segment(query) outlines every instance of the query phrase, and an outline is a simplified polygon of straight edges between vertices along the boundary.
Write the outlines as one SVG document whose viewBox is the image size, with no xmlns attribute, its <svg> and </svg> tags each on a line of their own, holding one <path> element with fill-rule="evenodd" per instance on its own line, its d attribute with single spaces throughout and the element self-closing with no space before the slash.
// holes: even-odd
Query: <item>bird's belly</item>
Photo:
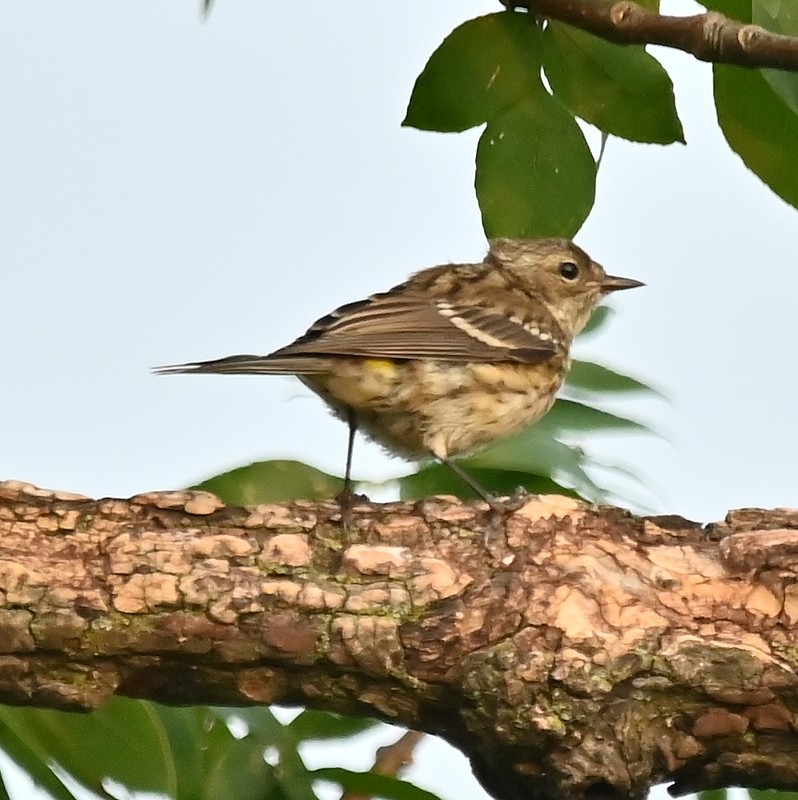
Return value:
<svg viewBox="0 0 798 800">
<path fill-rule="evenodd" d="M 345 417 L 348 409 L 354 410 L 360 430 L 393 452 L 412 458 L 420 458 L 432 454 L 443 457 L 467 453 L 513 433 L 535 422 L 549 410 L 562 380 L 565 365 L 560 361 L 529 365 L 504 363 L 490 364 L 482 363 L 458 364 L 429 361 L 404 362 L 346 359 L 338 363 L 335 374 L 303 375 L 303 381 L 323 398 L 339 416 Z"/>
<path fill-rule="evenodd" d="M 452 392 L 429 404 L 429 424 L 426 436 L 426 448 L 441 457 L 467 453 L 515 433 L 539 420 L 552 406 L 563 375 L 554 364 L 520 365 L 502 363 L 498 364 L 472 364 L 464 366 L 463 385 L 470 388 Z"/>
</svg>

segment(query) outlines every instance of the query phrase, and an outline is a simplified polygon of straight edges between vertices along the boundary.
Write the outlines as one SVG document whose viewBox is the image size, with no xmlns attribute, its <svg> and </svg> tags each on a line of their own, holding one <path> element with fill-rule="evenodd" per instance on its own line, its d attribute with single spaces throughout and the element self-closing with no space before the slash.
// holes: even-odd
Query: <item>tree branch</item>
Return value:
<svg viewBox="0 0 798 800">
<path fill-rule="evenodd" d="M 396 777 L 407 767 L 413 763 L 413 753 L 416 747 L 423 737 L 423 732 L 409 730 L 405 732 L 400 738 L 391 744 L 379 748 L 371 771 L 378 774 Z M 344 791 L 339 800 L 370 800 L 370 796 L 354 792 Z"/>
<path fill-rule="evenodd" d="M 96 501 L 9 482 L 0 485 L 0 701 L 63 708 L 93 708 L 114 693 L 175 703 L 308 705 L 349 714 L 367 714 L 443 736 L 468 754 L 478 778 L 496 798 L 642 798 L 651 784 L 674 780 L 678 792 L 735 784 L 798 789 L 795 727 L 798 709 L 798 511 L 737 511 L 707 528 L 677 517 L 637 518 L 620 509 L 590 506 L 557 496 L 535 498 L 507 520 L 505 530 L 483 546 L 484 508 L 447 499 L 356 507 L 351 530 L 342 532 L 335 504 L 306 502 L 229 509 L 207 492 L 170 492 Z"/>
<path fill-rule="evenodd" d="M 740 23 L 714 11 L 687 17 L 666 16 L 656 13 L 628 0 L 609 2 L 605 0 L 502 0 L 506 6 L 526 9 L 535 14 L 567 23 L 618 44 L 656 44 L 684 51 L 703 61 L 732 64 L 748 67 L 768 67 L 794 71 L 798 70 L 798 38 L 772 33 L 757 25 Z"/>
</svg>

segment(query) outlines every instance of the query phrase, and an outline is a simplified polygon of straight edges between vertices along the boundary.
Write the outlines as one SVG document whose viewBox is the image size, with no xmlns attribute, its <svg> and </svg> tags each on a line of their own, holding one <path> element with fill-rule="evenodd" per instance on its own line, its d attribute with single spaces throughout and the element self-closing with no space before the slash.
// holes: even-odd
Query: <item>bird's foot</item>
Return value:
<svg viewBox="0 0 798 800">
<path fill-rule="evenodd" d="M 491 495 L 486 498 L 489 509 L 488 517 L 485 527 L 483 541 L 487 547 L 492 536 L 505 529 L 507 519 L 526 504 L 533 495 L 523 487 L 518 487 L 511 496 L 504 498 L 498 498 Z"/>
<path fill-rule="evenodd" d="M 347 485 L 334 497 L 339 506 L 342 527 L 346 532 L 351 528 L 352 518 L 352 511 L 355 505 L 364 502 L 368 502 L 369 498 L 365 495 L 354 492 L 349 484 Z"/>
</svg>

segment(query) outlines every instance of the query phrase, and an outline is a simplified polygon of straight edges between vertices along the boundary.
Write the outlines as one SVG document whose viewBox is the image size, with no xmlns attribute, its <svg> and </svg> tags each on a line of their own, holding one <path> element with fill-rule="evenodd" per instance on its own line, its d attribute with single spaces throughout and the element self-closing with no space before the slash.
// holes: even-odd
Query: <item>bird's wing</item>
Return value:
<svg viewBox="0 0 798 800">
<path fill-rule="evenodd" d="M 510 361 L 524 363 L 536 363 L 555 355 L 562 346 L 551 331 L 545 331 L 519 317 L 476 305 L 461 306 L 443 301 L 435 301 L 425 296 L 405 293 L 388 293 L 343 306 L 315 323 L 305 335 L 271 355 L 275 360 L 300 356 L 343 356 L 373 358 L 435 360 L 466 362 Z"/>
<path fill-rule="evenodd" d="M 502 313 L 490 308 L 437 301 L 419 294 L 389 292 L 343 306 L 317 321 L 301 338 L 269 355 L 238 355 L 210 361 L 181 364 L 157 368 L 157 373 L 288 374 L 309 374 L 330 372 L 334 358 L 347 357 L 406 360 L 435 360 L 457 362 L 507 362 L 535 364 L 563 352 L 564 346 L 552 328 L 547 329 L 509 313 Z"/>
</svg>

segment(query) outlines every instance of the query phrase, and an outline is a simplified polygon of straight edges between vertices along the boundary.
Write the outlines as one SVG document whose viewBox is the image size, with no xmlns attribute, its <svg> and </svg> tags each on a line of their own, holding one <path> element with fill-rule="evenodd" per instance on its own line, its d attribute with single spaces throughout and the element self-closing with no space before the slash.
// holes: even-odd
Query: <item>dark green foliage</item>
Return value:
<svg viewBox="0 0 798 800">
<path fill-rule="evenodd" d="M 528 14 L 501 12 L 470 20 L 454 30 L 432 55 L 416 81 L 403 124 L 423 130 L 450 132 L 462 131 L 494 119 L 543 87 L 540 78 L 541 54 L 541 31 Z"/>
<path fill-rule="evenodd" d="M 356 772 L 341 768 L 323 768 L 312 771 L 312 775 L 316 778 L 336 783 L 343 789 L 349 792 L 361 794 L 368 797 L 386 798 L 386 800 L 438 800 L 437 796 L 407 782 L 393 777 L 377 774 L 373 772 Z"/>
<path fill-rule="evenodd" d="M 570 111 L 608 134 L 635 141 L 665 144 L 684 141 L 683 130 L 676 111 L 672 82 L 662 65 L 641 46 L 618 46 L 571 26 L 552 21 L 547 26 L 543 36 L 544 68 L 554 93 Z"/>
<path fill-rule="evenodd" d="M 571 113 L 554 97 L 541 89 L 529 95 L 499 116 L 489 121 L 480 139 L 477 150 L 475 186 L 482 214 L 483 227 L 488 237 L 517 237 L 558 236 L 573 237 L 582 225 L 593 205 L 595 193 L 596 164 L 582 132 Z"/>
<path fill-rule="evenodd" d="M 628 393 L 661 394 L 654 389 L 642 382 L 632 377 L 619 373 L 599 364 L 591 362 L 575 360 L 566 378 L 566 387 L 579 392 L 598 393 Z"/>
<path fill-rule="evenodd" d="M 311 466 L 292 460 L 272 460 L 249 464 L 208 479 L 190 488 L 208 491 L 218 495 L 227 505 L 243 505 L 273 502 L 286 502 L 299 499 L 312 500 L 334 497 L 343 487 L 343 479 L 323 472 Z"/>
<path fill-rule="evenodd" d="M 314 785 L 319 780 L 332 781 L 346 787 L 379 787 L 381 796 L 401 800 L 434 800 L 434 796 L 404 781 L 333 769 L 307 770 L 297 750 L 304 741 L 349 737 L 378 724 L 370 720 L 352 719 L 322 712 L 303 712 L 285 726 L 266 708 L 172 708 L 144 701 L 115 698 L 90 715 L 37 709 L 0 707 L 0 732 L 5 750 L 43 788 L 59 800 L 74 800 L 69 781 L 62 781 L 53 764 L 67 771 L 74 779 L 103 798 L 113 798 L 105 782 L 109 778 L 130 790 L 160 793 L 178 800 L 216 800 L 223 798 L 247 800 L 316 800 Z M 0 782 L 0 798 L 8 796 Z M 228 719 L 237 733 L 233 736 Z"/>
<path fill-rule="evenodd" d="M 729 145 L 739 154 L 746 166 L 754 172 L 777 194 L 793 206 L 798 205 L 798 112 L 773 86 L 762 71 L 726 65 L 714 65 L 714 90 L 718 121 Z M 798 75 L 790 75 L 791 81 L 798 81 Z"/>
<path fill-rule="evenodd" d="M 483 226 L 488 237 L 503 236 L 525 237 L 553 235 L 572 236 L 581 226 L 594 203 L 596 164 L 573 114 L 546 90 L 541 77 L 543 51 L 541 30 L 532 15 L 506 11 L 471 20 L 458 27 L 433 54 L 415 84 L 404 124 L 427 130 L 452 132 L 487 123 L 477 149 L 475 186 L 482 213 Z"/>
</svg>

